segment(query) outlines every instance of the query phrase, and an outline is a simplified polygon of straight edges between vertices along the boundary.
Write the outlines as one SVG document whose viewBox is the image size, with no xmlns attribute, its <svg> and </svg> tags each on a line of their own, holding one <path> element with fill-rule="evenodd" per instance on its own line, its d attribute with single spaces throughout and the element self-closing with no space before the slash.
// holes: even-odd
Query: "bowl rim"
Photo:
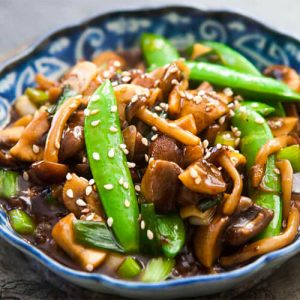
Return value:
<svg viewBox="0 0 300 300">
<path fill-rule="evenodd" d="M 300 238 L 298 238 L 290 245 L 279 250 L 268 253 L 261 256 L 254 261 L 240 268 L 222 273 L 209 275 L 200 275 L 189 277 L 172 279 L 156 283 L 147 283 L 117 279 L 101 273 L 90 273 L 73 269 L 58 262 L 36 247 L 28 243 L 14 232 L 9 229 L 2 227 L 7 227 L 7 216 L 3 208 L 0 206 L 0 236 L 9 243 L 18 249 L 34 258 L 49 269 L 57 274 L 64 274 L 78 280 L 89 280 L 102 283 L 108 287 L 116 287 L 128 290 L 151 289 L 155 290 L 207 282 L 212 282 L 237 279 L 264 268 L 268 263 L 286 256 L 294 255 L 300 251 Z M 140 12 L 154 12 L 190 10 L 196 10 L 203 13 L 227 13 L 241 17 L 251 22 L 254 22 L 268 30 L 273 31 L 282 36 L 290 39 L 299 44 L 299 38 L 293 35 L 277 29 L 273 26 L 252 16 L 247 15 L 235 9 L 220 8 L 208 9 L 191 4 L 189 5 L 168 5 L 136 6 L 102 13 L 98 13 L 90 17 L 65 25 L 61 26 L 49 31 L 37 39 L 27 47 L 13 56 L 0 63 L 0 75 L 14 68 L 16 64 L 25 60 L 36 51 L 43 47 L 50 39 L 65 32 L 87 25 L 100 19 L 108 18 L 122 13 L 129 14 Z"/>
</svg>

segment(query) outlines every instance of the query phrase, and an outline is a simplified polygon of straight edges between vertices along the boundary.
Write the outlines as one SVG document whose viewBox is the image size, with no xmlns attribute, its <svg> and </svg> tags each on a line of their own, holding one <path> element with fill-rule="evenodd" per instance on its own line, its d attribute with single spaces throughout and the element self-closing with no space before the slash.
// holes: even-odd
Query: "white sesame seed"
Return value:
<svg viewBox="0 0 300 300">
<path fill-rule="evenodd" d="M 111 110 L 110 111 L 114 113 L 115 112 L 117 112 L 117 106 L 116 105 L 112 105 L 111 108 Z"/>
<path fill-rule="evenodd" d="M 101 98 L 97 95 L 95 94 L 90 97 L 90 101 L 96 101 L 100 99 Z"/>
<path fill-rule="evenodd" d="M 129 183 L 128 182 L 124 182 L 123 185 L 124 188 L 127 189 L 129 188 Z"/>
<path fill-rule="evenodd" d="M 95 184 L 95 180 L 94 179 L 90 179 L 88 183 L 90 184 L 88 185 L 91 185 Z"/>
<path fill-rule="evenodd" d="M 229 116 L 232 117 L 236 114 L 235 113 L 233 110 L 229 110 Z"/>
<path fill-rule="evenodd" d="M 148 229 L 147 232 L 147 237 L 150 241 L 151 240 L 154 238 L 154 235 L 152 231 Z"/>
<path fill-rule="evenodd" d="M 202 143 L 203 147 L 206 148 L 208 147 L 209 143 L 207 139 L 205 139 Z"/>
<path fill-rule="evenodd" d="M 140 226 L 143 231 L 145 228 L 145 222 L 146 221 L 142 220 Z"/>
<path fill-rule="evenodd" d="M 93 152 L 92 156 L 94 160 L 100 160 L 100 156 L 98 152 Z"/>
<path fill-rule="evenodd" d="M 240 137 L 241 135 L 241 130 L 240 132 L 239 130 L 235 132 L 235 136 Z"/>
<path fill-rule="evenodd" d="M 76 204 L 81 207 L 85 207 L 87 205 L 85 201 L 79 198 L 79 199 L 76 200 Z"/>
<path fill-rule="evenodd" d="M 227 116 L 223 116 L 219 118 L 219 123 L 220 125 L 224 124 L 226 117 Z"/>
<path fill-rule="evenodd" d="M 223 91 L 225 95 L 229 97 L 233 96 L 233 91 L 228 87 L 223 90 Z"/>
<path fill-rule="evenodd" d="M 86 266 L 86 270 L 90 272 L 91 272 L 95 269 L 94 268 L 92 264 L 87 264 Z"/>
<path fill-rule="evenodd" d="M 117 128 L 113 126 L 112 126 L 109 128 L 110 132 L 114 132 L 113 133 L 117 132 Z"/>
<path fill-rule="evenodd" d="M 124 206 L 128 208 L 129 206 L 130 208 L 130 201 L 126 199 L 124 202 Z"/>
<path fill-rule="evenodd" d="M 55 145 L 56 149 L 60 149 L 60 143 L 57 141 L 55 141 Z"/>
<path fill-rule="evenodd" d="M 113 184 L 105 184 L 104 187 L 106 190 L 112 190 L 114 188 Z"/>
<path fill-rule="evenodd" d="M 176 79 L 172 79 L 171 84 L 176 85 L 180 85 L 179 81 Z"/>
<path fill-rule="evenodd" d="M 128 153 L 130 152 L 126 149 L 122 149 L 123 153 L 126 155 L 130 154 Z"/>
<path fill-rule="evenodd" d="M 221 149 L 222 147 L 222 145 L 221 144 L 217 144 L 216 147 L 217 149 Z"/>
<path fill-rule="evenodd" d="M 90 114 L 93 115 L 97 114 L 100 110 L 99 109 L 95 109 L 91 111 Z"/>
<path fill-rule="evenodd" d="M 198 172 L 194 169 L 193 168 L 190 170 L 190 174 L 192 178 L 197 178 L 198 176 Z"/>
<path fill-rule="evenodd" d="M 107 220 L 107 225 L 110 227 L 112 227 L 113 222 L 113 218 L 111 217 L 110 216 Z"/>
<path fill-rule="evenodd" d="M 149 157 L 146 153 L 145 155 L 145 161 L 148 162 L 149 161 Z"/>
<path fill-rule="evenodd" d="M 137 101 L 138 99 L 138 95 L 134 95 L 131 99 L 132 104 L 133 103 Z"/>
<path fill-rule="evenodd" d="M 29 175 L 25 170 L 23 173 L 23 178 L 25 181 L 29 181 Z"/>
<path fill-rule="evenodd" d="M 82 161 L 84 163 L 88 162 L 87 161 L 87 157 L 85 156 L 83 156 Z"/>
<path fill-rule="evenodd" d="M 92 212 L 92 213 L 89 214 L 86 218 L 87 222 L 88 221 L 94 220 L 93 219 L 95 215 L 96 214 Z"/>
<path fill-rule="evenodd" d="M 85 116 L 89 116 L 90 114 L 90 110 L 86 108 L 85 110 L 84 108 L 84 114 Z"/>
<path fill-rule="evenodd" d="M 38 154 L 40 150 L 40 147 L 34 144 L 32 146 L 32 151 L 36 154 Z"/>
<path fill-rule="evenodd" d="M 89 212 L 91 210 L 87 207 L 81 210 L 82 215 L 83 214 L 85 214 Z"/>
<path fill-rule="evenodd" d="M 87 186 L 85 190 L 86 197 L 87 196 L 89 196 L 92 192 L 93 188 L 92 190 L 92 186 Z"/>
<path fill-rule="evenodd" d="M 197 185 L 201 183 L 201 178 L 199 177 L 198 176 L 195 180 L 195 184 L 197 184 Z"/>
<path fill-rule="evenodd" d="M 157 131 L 157 127 L 156 126 L 152 126 L 152 130 L 155 131 Z"/>
<path fill-rule="evenodd" d="M 127 162 L 128 168 L 134 168 L 136 165 L 134 162 Z"/>
<path fill-rule="evenodd" d="M 72 174 L 71 173 L 67 173 L 66 178 L 67 180 L 71 180 L 72 178 Z"/>
<path fill-rule="evenodd" d="M 264 123 L 264 119 L 260 117 L 256 117 L 255 120 L 256 123 L 259 124 L 263 124 Z"/>
<path fill-rule="evenodd" d="M 122 66 L 121 65 L 120 61 L 117 61 L 117 60 L 113 62 L 113 66 L 118 68 L 118 67 Z"/>
<path fill-rule="evenodd" d="M 118 146 L 122 149 L 126 149 L 127 148 L 126 144 L 121 144 Z"/>
<path fill-rule="evenodd" d="M 114 87 L 118 85 L 118 82 L 117 81 L 113 81 L 112 84 L 113 88 Z"/>
<path fill-rule="evenodd" d="M 91 126 L 95 127 L 99 125 L 100 124 L 100 120 L 95 120 L 91 122 Z"/>
<path fill-rule="evenodd" d="M 156 111 L 160 111 L 158 112 L 162 111 L 162 108 L 159 106 L 155 106 L 154 109 Z"/>
<path fill-rule="evenodd" d="M 237 138 L 235 141 L 235 146 L 238 146 L 240 142 L 240 138 Z"/>
<path fill-rule="evenodd" d="M 153 156 L 152 158 L 151 156 L 149 159 L 149 164 L 154 160 Z"/>
<path fill-rule="evenodd" d="M 105 70 L 103 73 L 103 77 L 105 78 L 109 78 L 110 74 L 110 71 L 109 70 Z"/>
<path fill-rule="evenodd" d="M 211 152 L 209 151 L 208 150 L 203 158 L 206 159 L 207 159 L 211 156 Z"/>
<path fill-rule="evenodd" d="M 69 108 L 76 108 L 77 107 L 76 103 L 71 103 L 69 106 Z"/>
<path fill-rule="evenodd" d="M 135 185 L 135 189 L 138 193 L 139 191 L 140 193 L 141 189 L 140 185 Z"/>
<path fill-rule="evenodd" d="M 122 81 L 126 83 L 130 81 L 131 79 L 131 77 L 129 76 L 124 76 L 123 78 L 122 76 Z"/>
<path fill-rule="evenodd" d="M 114 148 L 110 149 L 108 152 L 108 156 L 109 158 L 113 158 L 115 156 L 115 152 Z"/>
<path fill-rule="evenodd" d="M 73 190 L 72 189 L 68 189 L 66 192 L 66 194 L 69 198 L 73 198 L 74 196 Z"/>
<path fill-rule="evenodd" d="M 122 176 L 119 181 L 118 181 L 120 185 L 123 185 L 124 181 L 124 178 Z"/>
<path fill-rule="evenodd" d="M 151 137 L 151 141 L 155 141 L 158 137 L 158 134 L 156 134 Z"/>
<path fill-rule="evenodd" d="M 274 173 L 278 174 L 279 175 L 280 174 L 280 170 L 278 168 L 274 168 Z"/>
<path fill-rule="evenodd" d="M 147 138 L 143 137 L 141 140 L 141 141 L 143 145 L 148 146 L 148 142 Z"/>
</svg>

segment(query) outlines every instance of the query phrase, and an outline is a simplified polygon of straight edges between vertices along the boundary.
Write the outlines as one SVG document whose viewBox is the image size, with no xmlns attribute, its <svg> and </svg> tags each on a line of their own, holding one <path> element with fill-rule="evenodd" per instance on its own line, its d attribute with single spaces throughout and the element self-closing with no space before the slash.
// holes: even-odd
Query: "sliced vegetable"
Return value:
<svg viewBox="0 0 300 300">
<path fill-rule="evenodd" d="M 174 259 L 166 258 L 158 257 L 160 258 L 156 258 L 150 259 L 146 267 L 145 271 L 142 275 L 140 279 L 141 281 L 146 282 L 159 282 L 165 280 L 170 274 L 175 264 L 175 260 Z"/>
<path fill-rule="evenodd" d="M 80 244 L 94 248 L 105 249 L 117 252 L 124 252 L 124 250 L 121 246 L 117 244 L 111 232 L 103 222 L 100 222 L 75 220 L 74 222 L 75 241 Z"/>
<path fill-rule="evenodd" d="M 267 116 L 275 112 L 275 108 L 267 104 L 260 102 L 247 101 L 243 101 L 242 103 L 241 101 L 241 106 L 250 107 L 250 108 L 258 113 L 263 116 Z"/>
<path fill-rule="evenodd" d="M 292 166 L 294 174 L 295 173 L 300 172 L 300 150 L 299 145 L 293 145 L 284 148 L 277 153 L 277 159 L 283 160 L 285 159 L 289 160 Z"/>
<path fill-rule="evenodd" d="M 25 95 L 27 95 L 32 102 L 38 105 L 42 105 L 49 100 L 49 97 L 47 93 L 43 91 L 36 88 L 27 88 L 25 91 Z"/>
<path fill-rule="evenodd" d="M 19 187 L 18 184 L 18 173 L 13 171 L 7 170 L 2 170 L 4 169 L 0 170 L 0 197 L 8 198 L 16 196 L 18 192 Z"/>
<path fill-rule="evenodd" d="M 214 144 L 216 145 L 218 144 L 223 145 L 230 146 L 234 148 L 236 147 L 236 138 L 233 133 L 234 132 L 228 131 L 224 131 L 222 132 L 218 132 L 218 133 L 215 140 Z"/>
<path fill-rule="evenodd" d="M 122 278 L 130 279 L 135 277 L 139 275 L 140 274 L 142 270 L 142 266 L 141 265 L 137 260 L 132 257 L 127 257 L 120 266 L 117 271 L 117 274 Z"/>
<path fill-rule="evenodd" d="M 97 188 L 99 195 L 107 217 L 107 222 L 112 228 L 117 240 L 126 251 L 137 251 L 139 246 L 139 228 L 138 219 L 139 211 L 135 191 L 124 151 L 126 147 L 123 142 L 116 100 L 111 82 L 107 80 L 99 87 L 91 98 L 87 110 L 95 112 L 86 117 L 84 129 L 87 152 L 90 166 Z"/>
<path fill-rule="evenodd" d="M 16 232 L 20 234 L 33 234 L 33 233 L 35 229 L 35 225 L 33 220 L 31 216 L 29 215 L 24 211 L 20 209 L 15 209 L 8 212 L 8 214 L 10 219 L 11 225 Z"/>
</svg>

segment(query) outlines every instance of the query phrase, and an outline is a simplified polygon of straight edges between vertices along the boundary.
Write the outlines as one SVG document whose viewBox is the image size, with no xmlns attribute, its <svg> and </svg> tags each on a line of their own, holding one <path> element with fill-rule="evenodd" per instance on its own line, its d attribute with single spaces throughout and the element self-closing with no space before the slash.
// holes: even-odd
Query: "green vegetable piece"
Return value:
<svg viewBox="0 0 300 300">
<path fill-rule="evenodd" d="M 199 209 L 203 212 L 204 212 L 209 209 L 221 202 L 221 197 L 217 195 L 217 196 L 212 199 L 209 199 L 201 201 L 198 205 L 197 205 Z"/>
<path fill-rule="evenodd" d="M 242 107 L 243 106 L 248 107 L 255 111 L 261 115 L 263 116 L 267 116 L 274 112 L 275 112 L 275 108 L 267 104 L 260 102 L 248 101 L 244 101 L 240 103 Z"/>
<path fill-rule="evenodd" d="M 17 195 L 19 187 L 18 184 L 18 175 L 20 175 L 16 172 L 8 170 L 2 170 L 4 169 L 0 170 L 0 197 L 7 198 L 13 197 Z"/>
<path fill-rule="evenodd" d="M 233 133 L 234 132 L 229 131 L 225 131 L 223 132 L 219 132 L 216 137 L 215 140 L 214 144 L 216 145 L 219 144 L 233 147 L 234 149 L 236 146 L 236 139 Z"/>
<path fill-rule="evenodd" d="M 142 51 L 148 66 L 152 69 L 163 66 L 178 59 L 180 56 L 176 49 L 168 40 L 161 36 L 156 34 L 150 33 L 143 33 L 141 37 L 141 45 Z"/>
<path fill-rule="evenodd" d="M 230 87 L 240 94 L 258 99 L 272 99 L 272 101 L 284 101 L 289 102 L 300 101 L 300 94 L 291 90 L 288 86 L 281 82 L 270 78 L 250 75 L 231 70 L 225 67 L 208 63 L 194 62 L 186 62 L 186 64 L 190 70 L 190 79 L 198 81 L 207 81 L 213 84 L 225 87 Z"/>
<path fill-rule="evenodd" d="M 257 76 L 261 76 L 260 72 L 251 62 L 238 52 L 233 49 L 222 43 L 211 41 L 202 41 L 200 43 L 212 49 L 217 54 L 220 59 L 221 62 L 224 66 L 236 71 L 247 74 Z"/>
<path fill-rule="evenodd" d="M 277 159 L 283 160 L 285 159 L 289 160 L 292 166 L 294 174 L 295 173 L 300 172 L 300 150 L 299 145 L 291 145 L 293 146 L 289 146 L 282 149 L 277 153 Z"/>
<path fill-rule="evenodd" d="M 170 215 L 156 215 L 153 203 L 150 204 L 142 204 L 141 207 L 142 220 L 145 222 L 145 229 L 142 229 L 141 234 L 141 246 L 142 252 L 147 253 L 153 255 L 157 255 L 162 254 L 166 257 L 171 258 L 175 257 L 181 250 L 185 242 L 185 229 L 182 220 L 179 216 L 174 214 Z M 149 231 L 151 232 L 150 234 L 152 238 L 149 238 Z"/>
<path fill-rule="evenodd" d="M 145 270 L 140 279 L 141 281 L 146 282 L 159 282 L 164 280 L 169 276 L 172 271 L 172 270 L 175 265 L 175 261 L 174 259 L 158 257 L 159 258 L 156 258 L 150 259 L 147 265 Z"/>
<path fill-rule="evenodd" d="M 85 245 L 90 247 L 109 250 L 122 253 L 125 251 L 115 240 L 111 232 L 103 222 L 83 221 L 78 220 L 73 223 L 74 225 L 75 239 L 77 243 Z"/>
<path fill-rule="evenodd" d="M 121 278 L 130 279 L 131 279 L 137 276 L 141 273 L 142 269 L 142 268 L 139 262 L 138 262 L 132 257 L 127 257 L 120 266 L 117 271 L 117 273 Z"/>
<path fill-rule="evenodd" d="M 43 105 L 44 103 L 48 101 L 49 97 L 47 93 L 43 91 L 36 88 L 32 88 L 28 87 L 25 91 L 25 93 L 29 98 L 32 102 L 38 105 Z"/>
<path fill-rule="evenodd" d="M 112 229 L 120 245 L 127 251 L 137 251 L 139 247 L 139 225 L 138 221 L 139 213 L 138 204 L 132 179 L 124 152 L 124 146 L 116 100 L 113 88 L 110 81 L 106 80 L 94 93 L 87 107 L 88 111 L 98 112 L 89 115 L 85 119 L 85 124 L 84 128 L 87 153 L 91 170 L 97 187 L 98 192 L 108 220 L 108 224 L 112 224 Z"/>
<path fill-rule="evenodd" d="M 282 102 L 273 102 L 269 104 L 274 108 L 275 111 L 270 114 L 269 117 L 285 117 L 286 115 L 285 109 L 284 108 Z"/>
<path fill-rule="evenodd" d="M 249 107 L 242 107 L 234 112 L 236 113 L 232 118 L 232 124 L 238 128 L 241 132 L 241 142 L 240 150 L 247 160 L 247 164 L 246 165 L 249 178 L 250 178 L 250 169 L 254 164 L 257 153 L 264 144 L 273 138 L 271 131 L 265 119 Z M 260 234 L 260 238 L 268 237 L 277 235 L 281 232 L 282 212 L 282 205 L 280 197 L 280 178 L 278 174 L 274 172 L 276 167 L 275 162 L 275 155 L 270 155 L 267 161 L 264 179 L 262 183 L 268 192 L 257 189 L 252 189 L 249 181 L 249 193 L 253 200 L 259 205 L 273 210 L 274 216 L 267 228 Z"/>
<path fill-rule="evenodd" d="M 12 228 L 18 233 L 21 234 L 33 234 L 33 233 L 35 229 L 35 224 L 31 216 L 27 214 L 27 213 L 20 209 L 15 209 L 8 212 Z"/>
</svg>

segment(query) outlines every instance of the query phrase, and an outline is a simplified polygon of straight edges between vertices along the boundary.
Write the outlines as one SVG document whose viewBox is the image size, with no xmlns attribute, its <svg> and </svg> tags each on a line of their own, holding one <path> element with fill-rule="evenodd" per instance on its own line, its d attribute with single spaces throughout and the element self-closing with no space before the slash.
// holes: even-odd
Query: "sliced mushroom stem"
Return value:
<svg viewBox="0 0 300 300">
<path fill-rule="evenodd" d="M 269 141 L 260 149 L 256 156 L 255 163 L 255 164 L 252 168 L 252 183 L 253 187 L 258 187 L 262 180 L 266 163 L 269 156 L 277 152 L 284 147 L 294 144 L 297 144 L 297 139 L 291 136 L 280 136 Z"/>
<path fill-rule="evenodd" d="M 222 266 L 226 267 L 230 267 L 238 264 L 243 263 L 257 256 L 277 250 L 286 246 L 290 244 L 294 239 L 298 231 L 299 221 L 299 212 L 297 208 L 293 207 L 290 212 L 287 223 L 287 227 L 283 233 L 277 236 L 266 238 L 255 242 L 245 246 L 240 251 L 235 254 L 229 256 L 221 257 L 220 262 Z"/>
<path fill-rule="evenodd" d="M 243 182 L 241 176 L 230 159 L 226 154 L 227 153 L 224 153 L 220 155 L 218 159 L 220 164 L 226 171 L 233 181 L 234 182 L 234 186 L 232 192 L 228 197 L 225 202 L 223 206 L 222 211 L 224 215 L 232 215 L 236 210 L 238 206 L 239 200 L 240 200 L 243 187 Z"/>
<path fill-rule="evenodd" d="M 155 126 L 158 130 L 172 137 L 177 140 L 186 145 L 196 145 L 200 143 L 200 138 L 196 136 L 190 132 L 181 128 L 177 125 L 173 123 L 173 124 L 170 123 L 166 120 L 157 116 L 157 115 L 151 112 L 147 109 L 143 108 L 138 111 L 136 116 L 147 124 L 151 126 Z"/>
<path fill-rule="evenodd" d="M 52 119 L 51 127 L 48 134 L 44 155 L 44 160 L 47 161 L 56 163 L 58 162 L 58 158 L 60 143 L 62 136 L 63 131 L 67 121 L 75 110 L 80 106 L 81 102 L 81 98 L 76 96 L 68 99 L 64 102 L 54 116 L 53 121 Z"/>
<path fill-rule="evenodd" d="M 282 160 L 276 162 L 276 166 L 279 168 L 281 176 L 282 195 L 283 211 L 283 221 L 286 221 L 288 217 L 291 205 L 291 200 L 293 181 L 293 169 L 289 160 Z"/>
</svg>

